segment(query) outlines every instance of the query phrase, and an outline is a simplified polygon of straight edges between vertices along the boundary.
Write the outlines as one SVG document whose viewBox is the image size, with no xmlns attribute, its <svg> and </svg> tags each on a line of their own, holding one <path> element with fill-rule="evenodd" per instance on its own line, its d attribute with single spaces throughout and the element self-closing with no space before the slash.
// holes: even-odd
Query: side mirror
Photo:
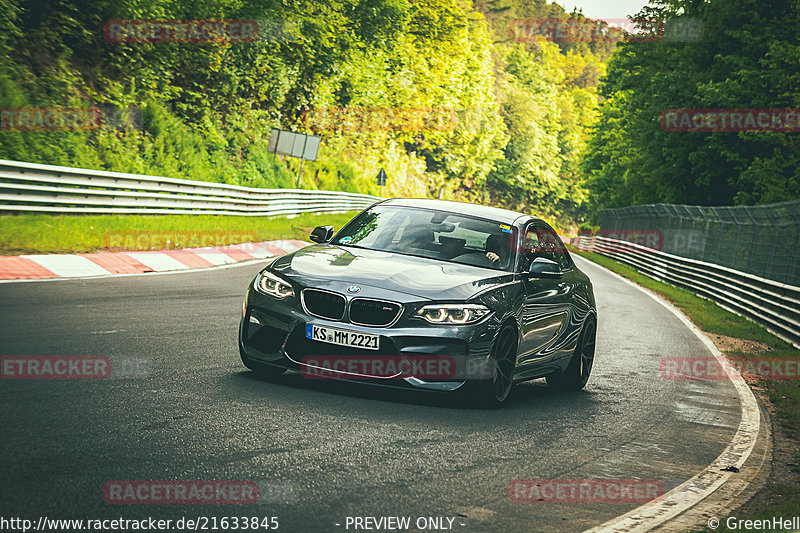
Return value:
<svg viewBox="0 0 800 533">
<path fill-rule="evenodd" d="M 529 272 L 530 277 L 541 278 L 558 278 L 562 276 L 562 272 L 558 263 L 552 260 L 542 257 L 535 258 L 530 267 Z"/>
<path fill-rule="evenodd" d="M 310 240 L 317 243 L 325 243 L 331 240 L 333 236 L 334 232 L 334 226 L 316 226 L 313 230 L 310 235 Z"/>
</svg>

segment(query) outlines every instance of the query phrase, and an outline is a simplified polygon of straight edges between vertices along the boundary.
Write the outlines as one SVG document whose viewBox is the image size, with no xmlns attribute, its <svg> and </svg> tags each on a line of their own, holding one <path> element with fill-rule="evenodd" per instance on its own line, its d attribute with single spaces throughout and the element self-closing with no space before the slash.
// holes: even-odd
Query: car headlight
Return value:
<svg viewBox="0 0 800 533">
<path fill-rule="evenodd" d="M 476 304 L 438 304 L 434 305 L 427 305 L 418 310 L 412 317 L 421 318 L 432 324 L 453 324 L 457 325 L 474 323 L 478 321 L 490 312 L 488 308 L 482 305 Z"/>
<path fill-rule="evenodd" d="M 291 285 L 267 271 L 262 271 L 256 281 L 255 288 L 262 293 L 279 298 L 285 298 L 290 296 L 294 296 L 294 290 Z"/>
</svg>

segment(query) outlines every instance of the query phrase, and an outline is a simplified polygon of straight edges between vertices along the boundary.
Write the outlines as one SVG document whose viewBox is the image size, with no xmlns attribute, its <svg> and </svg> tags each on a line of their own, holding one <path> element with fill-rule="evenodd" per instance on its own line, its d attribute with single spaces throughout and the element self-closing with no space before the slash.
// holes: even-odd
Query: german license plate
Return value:
<svg viewBox="0 0 800 533">
<path fill-rule="evenodd" d="M 312 324 L 306 325 L 306 337 L 311 340 L 355 348 L 374 350 L 379 350 L 379 336 L 338 329 L 325 326 L 325 327 Z"/>
</svg>

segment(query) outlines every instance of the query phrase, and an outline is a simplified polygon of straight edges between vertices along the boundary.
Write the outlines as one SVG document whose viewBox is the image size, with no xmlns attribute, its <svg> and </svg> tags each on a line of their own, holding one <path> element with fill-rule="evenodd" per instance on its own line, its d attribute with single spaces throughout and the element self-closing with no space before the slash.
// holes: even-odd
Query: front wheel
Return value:
<svg viewBox="0 0 800 533">
<path fill-rule="evenodd" d="M 546 376 L 546 380 L 549 386 L 560 390 L 569 391 L 577 391 L 583 389 L 588 381 L 593 365 L 595 351 L 596 329 L 596 324 L 593 318 L 589 318 L 584 325 L 577 345 L 566 370 L 562 372 Z"/>
<path fill-rule="evenodd" d="M 513 385 L 513 374 L 516 362 L 517 334 L 511 326 L 507 326 L 501 330 L 493 347 L 490 357 L 490 367 L 492 374 L 491 378 L 478 381 L 472 384 L 469 390 L 472 402 L 479 407 L 497 407 L 508 399 Z"/>
</svg>

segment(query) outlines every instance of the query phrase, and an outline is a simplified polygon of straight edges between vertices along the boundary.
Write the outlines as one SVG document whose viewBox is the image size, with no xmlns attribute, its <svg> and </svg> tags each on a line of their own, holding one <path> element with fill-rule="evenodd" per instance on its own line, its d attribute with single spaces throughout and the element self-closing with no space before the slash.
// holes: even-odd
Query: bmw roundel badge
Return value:
<svg viewBox="0 0 800 533">
<path fill-rule="evenodd" d="M 348 286 L 347 291 L 349 293 L 357 293 L 359 292 L 361 288 L 358 285 Z"/>
</svg>

